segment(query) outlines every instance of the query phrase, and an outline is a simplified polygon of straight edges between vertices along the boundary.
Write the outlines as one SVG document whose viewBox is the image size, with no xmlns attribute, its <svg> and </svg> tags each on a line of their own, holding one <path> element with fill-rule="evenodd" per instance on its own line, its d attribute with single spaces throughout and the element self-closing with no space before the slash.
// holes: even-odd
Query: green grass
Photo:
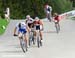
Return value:
<svg viewBox="0 0 75 58">
<path fill-rule="evenodd" d="M 9 23 L 5 20 L 7 19 L 0 19 L 0 35 L 2 35 L 5 31 L 7 29 L 3 29 L 2 26 L 4 25 L 6 28 L 8 24 Z"/>
</svg>

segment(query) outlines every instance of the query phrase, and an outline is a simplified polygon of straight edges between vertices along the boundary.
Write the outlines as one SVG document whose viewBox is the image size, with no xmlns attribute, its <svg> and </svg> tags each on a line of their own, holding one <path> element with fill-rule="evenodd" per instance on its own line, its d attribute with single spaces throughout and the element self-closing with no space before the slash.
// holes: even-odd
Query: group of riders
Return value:
<svg viewBox="0 0 75 58">
<path fill-rule="evenodd" d="M 26 19 L 24 22 L 19 22 L 16 26 L 14 30 L 14 37 L 16 35 L 17 29 L 18 31 L 18 37 L 22 36 L 23 33 L 25 42 L 29 42 L 28 41 L 29 38 L 27 34 L 30 32 L 31 32 L 32 28 L 34 31 L 33 30 L 34 38 L 35 40 L 36 38 L 37 31 L 35 30 L 39 30 L 40 37 L 41 43 L 43 39 L 42 32 L 44 29 L 44 28 L 42 20 L 41 21 L 39 17 L 35 17 L 34 19 L 30 17 L 32 16 L 28 15 L 27 14 Z M 46 3 L 45 8 L 46 16 L 50 22 L 53 20 L 52 15 L 51 17 L 52 8 L 47 4 Z M 59 17 L 57 13 L 54 13 L 54 21 L 58 23 L 59 26 L 59 21 L 58 17 Z"/>
<path fill-rule="evenodd" d="M 35 30 L 39 30 L 40 38 L 42 43 L 43 38 L 42 37 L 43 25 L 42 21 L 37 17 L 34 18 L 36 19 L 32 19 L 30 15 L 27 15 L 26 18 L 25 22 L 19 22 L 16 26 L 14 30 L 14 36 L 16 36 L 16 32 L 18 28 L 18 37 L 21 37 L 23 33 L 25 42 L 27 42 L 29 38 L 30 37 L 26 34 L 32 31 L 33 28 L 34 40 L 36 37 L 36 33 L 37 31 Z"/>
</svg>

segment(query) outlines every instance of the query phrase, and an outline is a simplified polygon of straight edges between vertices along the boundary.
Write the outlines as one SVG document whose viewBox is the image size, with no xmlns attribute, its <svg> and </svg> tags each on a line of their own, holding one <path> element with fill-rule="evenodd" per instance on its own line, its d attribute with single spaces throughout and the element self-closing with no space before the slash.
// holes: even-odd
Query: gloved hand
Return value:
<svg viewBox="0 0 75 58">
<path fill-rule="evenodd" d="M 17 34 L 13 34 L 13 36 L 19 36 Z"/>
</svg>

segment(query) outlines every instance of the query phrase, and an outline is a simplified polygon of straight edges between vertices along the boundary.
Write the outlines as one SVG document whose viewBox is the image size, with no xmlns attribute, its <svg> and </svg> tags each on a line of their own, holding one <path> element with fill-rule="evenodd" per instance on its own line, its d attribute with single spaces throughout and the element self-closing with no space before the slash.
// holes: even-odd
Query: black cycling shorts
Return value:
<svg viewBox="0 0 75 58">
<path fill-rule="evenodd" d="M 36 30 L 40 30 L 40 25 L 38 25 L 37 27 L 36 25 Z"/>
<path fill-rule="evenodd" d="M 31 28 L 32 28 L 33 23 L 28 23 L 28 27 Z"/>
</svg>

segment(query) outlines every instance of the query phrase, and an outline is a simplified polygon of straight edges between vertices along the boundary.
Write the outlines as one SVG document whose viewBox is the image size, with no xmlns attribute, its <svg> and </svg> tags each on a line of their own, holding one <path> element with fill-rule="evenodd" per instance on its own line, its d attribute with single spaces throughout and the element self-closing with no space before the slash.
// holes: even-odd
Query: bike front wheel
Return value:
<svg viewBox="0 0 75 58">
<path fill-rule="evenodd" d="M 20 39 L 20 44 L 23 52 L 25 53 L 27 50 L 27 43 L 22 39 Z"/>
</svg>

